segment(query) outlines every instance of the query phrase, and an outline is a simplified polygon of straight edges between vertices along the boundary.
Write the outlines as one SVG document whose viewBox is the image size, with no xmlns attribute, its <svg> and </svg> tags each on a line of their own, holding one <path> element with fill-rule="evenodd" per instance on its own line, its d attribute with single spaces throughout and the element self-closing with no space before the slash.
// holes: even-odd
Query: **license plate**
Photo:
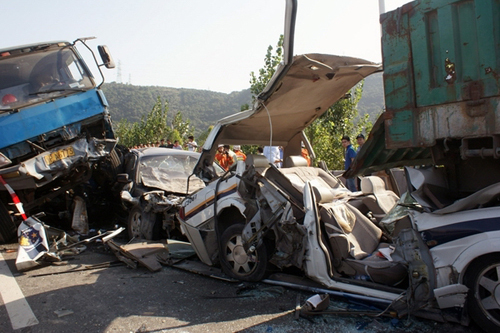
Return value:
<svg viewBox="0 0 500 333">
<path fill-rule="evenodd" d="M 47 165 L 50 165 L 58 161 L 75 155 L 75 153 L 73 147 L 68 147 L 63 149 L 62 149 L 45 156 L 44 157 L 45 161 Z"/>
</svg>

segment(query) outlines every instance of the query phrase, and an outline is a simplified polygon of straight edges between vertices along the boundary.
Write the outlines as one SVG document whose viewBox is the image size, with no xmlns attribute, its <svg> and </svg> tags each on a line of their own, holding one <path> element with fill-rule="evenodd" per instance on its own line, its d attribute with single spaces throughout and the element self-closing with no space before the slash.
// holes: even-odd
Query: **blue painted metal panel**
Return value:
<svg viewBox="0 0 500 333">
<path fill-rule="evenodd" d="M 0 115 L 0 148 L 4 148 L 9 146 L 68 125 L 81 121 L 99 114 L 103 114 L 105 110 L 99 97 L 95 89 L 85 92 L 79 93 L 55 100 L 51 100 L 45 103 L 23 109 L 15 113 Z"/>
</svg>

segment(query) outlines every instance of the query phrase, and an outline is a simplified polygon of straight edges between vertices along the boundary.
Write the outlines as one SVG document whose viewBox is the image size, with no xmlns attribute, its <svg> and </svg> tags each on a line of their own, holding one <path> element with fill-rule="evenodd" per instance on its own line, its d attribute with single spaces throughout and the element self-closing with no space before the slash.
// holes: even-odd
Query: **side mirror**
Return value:
<svg viewBox="0 0 500 333">
<path fill-rule="evenodd" d="M 113 59 L 112 58 L 109 50 L 107 46 L 105 45 L 99 45 L 98 48 L 99 53 L 105 67 L 109 69 L 115 68 L 115 64 Z"/>
</svg>

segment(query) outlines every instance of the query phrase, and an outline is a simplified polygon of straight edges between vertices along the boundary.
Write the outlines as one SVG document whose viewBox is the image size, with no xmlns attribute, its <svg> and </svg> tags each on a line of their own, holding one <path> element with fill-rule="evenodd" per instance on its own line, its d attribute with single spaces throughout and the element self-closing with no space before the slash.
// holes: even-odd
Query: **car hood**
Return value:
<svg viewBox="0 0 500 333">
<path fill-rule="evenodd" d="M 343 97 L 350 89 L 365 77 L 381 69 L 381 65 L 364 60 L 356 58 L 323 54 L 308 54 L 295 56 L 291 63 L 279 67 L 264 90 L 258 97 L 256 102 L 251 110 L 236 113 L 218 121 L 208 137 L 203 147 L 202 155 L 194 171 L 197 175 L 204 166 L 210 165 L 214 158 L 218 144 L 241 144 L 286 146 L 288 142 L 308 126 L 338 100 Z"/>
</svg>

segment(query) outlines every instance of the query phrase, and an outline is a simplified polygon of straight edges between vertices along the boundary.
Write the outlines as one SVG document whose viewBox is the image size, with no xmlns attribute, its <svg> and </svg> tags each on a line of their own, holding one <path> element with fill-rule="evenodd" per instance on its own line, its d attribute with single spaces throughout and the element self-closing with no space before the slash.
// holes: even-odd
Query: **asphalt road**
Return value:
<svg viewBox="0 0 500 333">
<path fill-rule="evenodd" d="M 143 267 L 132 269 L 122 264 L 105 268 L 81 270 L 89 265 L 116 262 L 116 256 L 99 243 L 92 243 L 80 254 L 60 264 L 37 268 L 23 273 L 18 272 L 15 267 L 17 244 L 0 245 L 0 277 L 9 283 L 0 283 L 0 324 L 0 332 L 154 332 L 436 332 L 477 332 L 477 328 L 448 323 L 440 323 L 414 318 L 400 320 L 383 317 L 325 315 L 296 319 L 295 310 L 297 303 L 302 304 L 314 294 L 262 283 L 254 284 L 224 281 L 189 272 L 176 268 L 165 266 L 158 272 L 152 273 Z M 332 298 L 329 309 L 345 308 L 354 306 L 341 300 Z M 16 329 L 12 327 L 24 322 L 32 325 Z M 22 297 L 14 297 L 17 286 Z M 29 320 L 30 312 L 34 319 Z"/>
</svg>

